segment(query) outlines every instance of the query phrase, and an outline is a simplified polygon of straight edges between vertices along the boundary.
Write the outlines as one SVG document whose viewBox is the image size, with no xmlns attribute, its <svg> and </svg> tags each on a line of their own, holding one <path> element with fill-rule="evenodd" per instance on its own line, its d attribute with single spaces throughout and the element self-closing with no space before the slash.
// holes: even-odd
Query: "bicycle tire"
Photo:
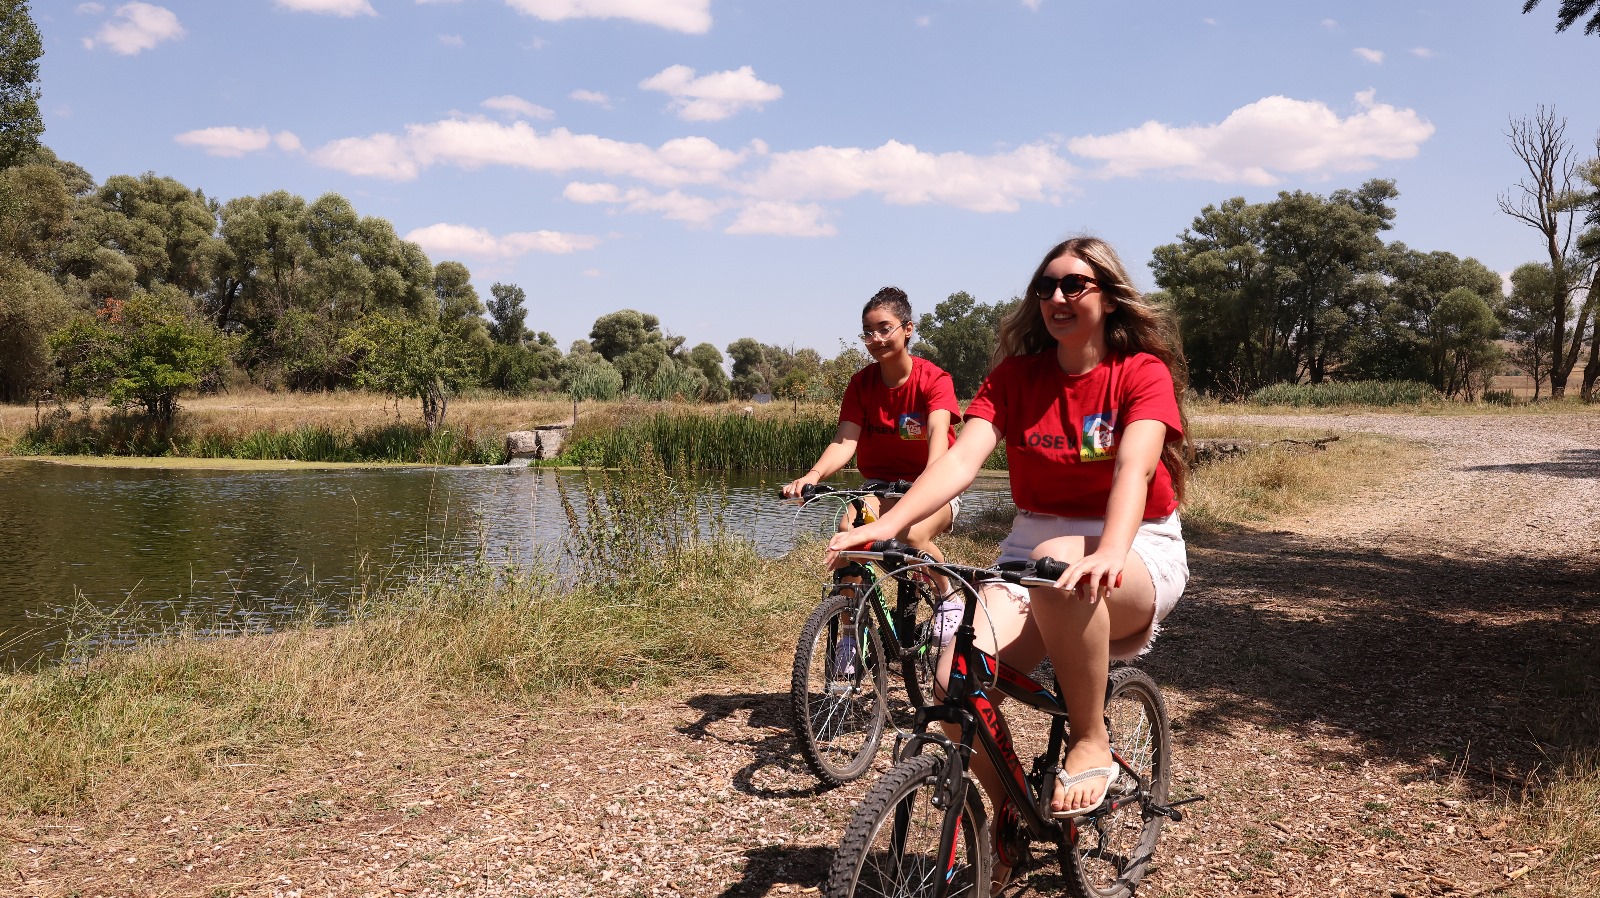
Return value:
<svg viewBox="0 0 1600 898">
<path fill-rule="evenodd" d="M 1135 800 L 1114 811 L 1087 815 L 1078 821 L 1076 839 L 1062 846 L 1059 859 L 1069 894 L 1077 898 L 1127 898 L 1132 895 L 1149 866 L 1166 818 L 1146 809 L 1146 804 Z M 1164 698 L 1152 677 L 1136 668 L 1126 667 L 1114 670 L 1109 677 L 1105 712 L 1114 750 L 1147 781 L 1150 801 L 1166 803 L 1171 773 L 1171 736 Z M 1129 782 L 1124 772 L 1121 783 Z M 1133 788 L 1120 784 L 1114 788 Z"/>
<path fill-rule="evenodd" d="M 935 631 L 938 600 L 933 590 L 925 582 L 914 582 L 916 593 L 915 601 L 898 610 L 896 623 L 897 631 L 904 640 L 907 652 L 901 657 L 900 672 L 912 708 L 932 707 L 940 702 L 934 695 L 940 646 Z"/>
<path fill-rule="evenodd" d="M 956 840 L 953 868 L 947 868 L 950 853 L 939 849 L 941 829 L 947 810 L 935 806 L 933 799 L 940 789 L 948 759 L 940 753 L 915 756 L 899 764 L 874 785 L 856 809 L 842 839 L 822 891 L 825 898 L 910 898 L 933 894 L 934 879 L 949 869 L 948 898 L 987 898 L 990 886 L 989 832 L 978 784 L 969 781 Z"/>
<path fill-rule="evenodd" d="M 851 654 L 858 667 L 847 673 L 837 668 L 840 633 L 846 629 L 845 617 L 858 609 L 855 598 L 831 593 L 814 610 L 801 631 L 791 672 L 791 707 L 794 729 L 800 752 L 816 776 L 826 784 L 836 786 L 862 776 L 869 768 L 880 744 L 887 717 L 887 681 L 881 637 L 872 615 L 863 609 L 853 624 L 861 650 Z"/>
</svg>

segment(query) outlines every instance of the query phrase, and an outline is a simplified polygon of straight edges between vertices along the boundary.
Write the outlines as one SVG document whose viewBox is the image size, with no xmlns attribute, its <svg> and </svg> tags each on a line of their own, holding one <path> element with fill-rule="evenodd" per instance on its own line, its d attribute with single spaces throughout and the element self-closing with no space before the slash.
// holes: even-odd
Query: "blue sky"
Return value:
<svg viewBox="0 0 1600 898">
<path fill-rule="evenodd" d="M 41 80 L 47 144 L 97 177 L 155 171 L 220 199 L 284 189 L 307 197 L 340 192 L 364 215 L 385 217 L 437 261 L 466 262 L 482 296 L 497 279 L 526 289 L 530 324 L 569 344 L 601 314 L 628 307 L 657 314 L 670 332 L 723 347 L 739 336 L 833 352 L 857 328 L 860 305 L 882 285 L 901 285 L 921 312 L 960 289 L 990 303 L 1016 295 L 1042 252 L 1062 237 L 1088 231 L 1112 241 L 1145 289 L 1151 248 L 1174 240 L 1205 205 L 1239 195 L 1258 202 L 1287 189 L 1327 193 L 1377 176 L 1398 181 L 1398 222 L 1389 239 L 1477 258 L 1502 273 L 1540 256 L 1537 236 L 1497 211 L 1496 198 L 1522 174 L 1503 137 L 1509 119 L 1553 103 L 1583 157 L 1595 154 L 1600 38 L 1554 33 L 1555 0 L 1521 16 L 1521 0 L 1147 2 L 1134 4 L 1047 0 L 183 0 L 129 3 L 34 0 L 32 10 L 46 41 Z"/>
</svg>

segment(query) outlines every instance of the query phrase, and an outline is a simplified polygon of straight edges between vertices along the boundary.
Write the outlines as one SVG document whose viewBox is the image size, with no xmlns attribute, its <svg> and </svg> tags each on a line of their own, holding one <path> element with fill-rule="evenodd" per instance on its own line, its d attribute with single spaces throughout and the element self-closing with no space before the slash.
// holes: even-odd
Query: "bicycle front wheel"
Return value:
<svg viewBox="0 0 1600 898">
<path fill-rule="evenodd" d="M 1105 714 L 1113 751 L 1140 776 L 1137 783 L 1124 770 L 1109 795 L 1132 799 L 1114 811 L 1091 814 L 1077 821 L 1076 838 L 1062 848 L 1061 862 L 1069 893 L 1077 898 L 1125 898 L 1132 895 L 1152 861 L 1165 818 L 1148 809 L 1150 803 L 1166 804 L 1171 773 L 1170 734 L 1165 702 L 1153 679 L 1142 671 L 1127 667 L 1114 670 L 1109 679 Z"/>
<path fill-rule="evenodd" d="M 822 890 L 825 898 L 910 898 L 935 895 L 935 883 L 944 879 L 948 898 L 985 898 L 990 890 L 988 827 L 977 783 L 968 783 L 962 808 L 939 807 L 947 759 L 940 754 L 915 756 L 898 765 L 873 787 L 853 814 Z M 951 814 L 957 815 L 953 838 L 947 843 L 943 837 L 945 818 Z"/>
<path fill-rule="evenodd" d="M 798 745 L 808 765 L 825 784 L 838 785 L 862 776 L 870 767 L 882 737 L 887 715 L 887 680 L 881 636 L 870 613 L 849 596 L 830 594 L 813 612 L 801 632 L 792 669 L 791 708 Z"/>
</svg>

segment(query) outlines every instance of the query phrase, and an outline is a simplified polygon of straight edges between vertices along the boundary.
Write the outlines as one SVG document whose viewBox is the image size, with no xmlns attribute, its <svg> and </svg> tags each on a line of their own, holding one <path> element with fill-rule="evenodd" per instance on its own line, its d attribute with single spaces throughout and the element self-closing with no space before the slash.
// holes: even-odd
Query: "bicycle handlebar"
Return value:
<svg viewBox="0 0 1600 898">
<path fill-rule="evenodd" d="M 900 480 L 893 481 L 867 480 L 858 488 L 841 488 L 826 484 L 812 484 L 802 487 L 798 498 L 808 501 L 818 496 L 830 494 L 838 494 L 849 497 L 870 495 L 882 498 L 903 496 L 911 487 L 911 482 Z M 784 496 L 781 487 L 778 492 L 779 498 L 790 498 Z"/>
</svg>

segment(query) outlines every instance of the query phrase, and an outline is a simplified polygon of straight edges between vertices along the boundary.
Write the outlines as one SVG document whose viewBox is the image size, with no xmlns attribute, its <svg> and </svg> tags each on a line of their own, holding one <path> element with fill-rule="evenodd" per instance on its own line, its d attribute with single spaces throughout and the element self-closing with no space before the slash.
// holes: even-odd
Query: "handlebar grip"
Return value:
<svg viewBox="0 0 1600 898">
<path fill-rule="evenodd" d="M 834 492 L 837 489 L 831 485 L 818 483 L 807 485 L 801 488 L 799 498 L 808 500 L 816 496 Z M 781 487 L 779 493 L 779 498 L 789 498 L 783 496 Z"/>
<path fill-rule="evenodd" d="M 1056 560 L 1047 556 L 1034 561 L 1034 575 L 1041 579 L 1057 580 L 1064 574 L 1070 566 L 1068 562 Z"/>
</svg>

